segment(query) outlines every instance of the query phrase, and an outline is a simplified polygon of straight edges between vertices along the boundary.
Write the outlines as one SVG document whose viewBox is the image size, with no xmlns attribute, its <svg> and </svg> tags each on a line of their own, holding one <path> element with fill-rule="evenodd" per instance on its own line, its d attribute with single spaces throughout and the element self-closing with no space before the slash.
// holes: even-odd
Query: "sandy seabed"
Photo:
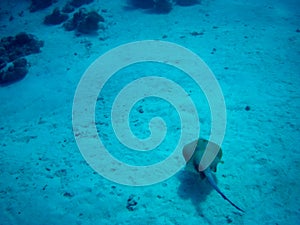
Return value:
<svg viewBox="0 0 300 225">
<path fill-rule="evenodd" d="M 105 9 L 106 13 L 101 13 L 105 19 L 104 30 L 99 30 L 97 34 L 76 36 L 74 32 L 67 32 L 60 26 L 47 26 L 42 23 L 42 18 L 53 10 L 53 6 L 47 9 L 33 13 L 28 12 L 29 2 L 2 1 L 1 7 L 12 12 L 15 20 L 9 21 L 8 15 L 1 15 L 0 26 L 1 36 L 14 35 L 21 31 L 33 34 L 45 42 L 41 53 L 27 56 L 31 68 L 25 79 L 11 85 L 0 88 L 1 115 L 0 120 L 0 224 L 191 224 L 297 224 L 300 220 L 299 196 L 300 122 L 300 51 L 300 12 L 295 1 L 252 1 L 248 3 L 237 0 L 223 1 L 219 0 L 205 1 L 201 4 L 189 7 L 176 7 L 168 14 L 153 14 L 138 10 L 129 10 L 123 0 L 110 1 L 97 1 L 85 7 L 93 9 Z M 205 180 L 183 171 L 163 182 L 145 187 L 124 186 L 107 180 L 98 174 L 86 163 L 76 144 L 72 128 L 72 106 L 74 94 L 81 77 L 91 63 L 107 51 L 122 44 L 146 39 L 170 41 L 186 47 L 201 57 L 213 71 L 223 91 L 227 110 L 227 127 L 223 145 L 223 164 L 219 164 L 216 176 L 220 188 L 229 198 L 247 212 L 243 214 L 235 210 L 214 191 Z M 204 117 L 205 113 L 199 118 L 203 126 L 203 136 L 208 136 L 209 119 Z M 162 109 L 161 114 L 171 121 L 177 116 Z M 130 211 L 127 207 L 129 197 L 138 203 Z M 111 86 L 117 90 L 123 89 L 120 81 L 112 81 Z M 102 114 L 110 114 L 104 106 L 100 106 L 99 121 Z M 112 147 L 117 143 L 109 142 L 110 130 L 104 130 L 108 142 Z M 159 108 L 156 104 L 145 104 L 150 111 Z M 191 95 L 197 100 L 197 92 L 190 86 Z M 64 5 L 60 1 L 54 4 L 58 6 Z M 113 93 L 103 93 L 104 98 Z M 140 130 L 142 136 L 148 131 Z M 24 16 L 17 15 L 24 10 Z"/>
</svg>

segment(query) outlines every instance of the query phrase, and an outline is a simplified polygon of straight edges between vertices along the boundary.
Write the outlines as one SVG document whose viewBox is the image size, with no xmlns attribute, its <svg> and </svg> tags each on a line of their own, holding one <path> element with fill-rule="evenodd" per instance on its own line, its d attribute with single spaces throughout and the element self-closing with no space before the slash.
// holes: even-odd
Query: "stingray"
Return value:
<svg viewBox="0 0 300 225">
<path fill-rule="evenodd" d="M 200 174 L 201 179 L 205 179 L 206 178 L 212 187 L 227 201 L 234 207 L 238 210 L 242 212 L 244 212 L 244 210 L 243 210 L 235 204 L 229 199 L 223 193 L 219 188 L 216 183 L 212 172 L 216 172 L 217 170 L 217 164 L 222 161 L 221 160 L 222 156 L 222 151 L 220 147 L 216 144 L 200 138 L 189 144 L 184 147 L 183 152 L 184 157 L 186 160 L 186 170 L 195 173 Z M 217 154 L 213 161 L 209 164 L 207 168 L 203 170 L 200 170 L 201 166 L 200 162 L 208 144 L 209 143 L 211 147 L 211 148 L 206 150 L 212 150 L 217 152 Z"/>
</svg>

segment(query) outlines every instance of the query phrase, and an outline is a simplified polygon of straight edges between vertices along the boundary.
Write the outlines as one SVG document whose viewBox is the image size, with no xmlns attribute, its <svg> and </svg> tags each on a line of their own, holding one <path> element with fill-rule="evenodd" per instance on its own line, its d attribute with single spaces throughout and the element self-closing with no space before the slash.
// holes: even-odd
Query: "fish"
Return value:
<svg viewBox="0 0 300 225">
<path fill-rule="evenodd" d="M 200 138 L 184 146 L 183 151 L 183 155 L 185 159 L 186 163 L 185 170 L 190 172 L 195 173 L 200 175 L 201 179 L 206 179 L 213 188 L 227 201 L 234 207 L 241 212 L 245 213 L 245 211 L 239 207 L 234 203 L 219 189 L 213 176 L 213 172 L 216 172 L 218 163 L 223 162 L 221 161 L 222 155 L 222 150 L 220 146 L 216 144 L 205 139 Z M 206 150 L 216 151 L 216 156 L 210 164 L 204 170 L 200 169 L 204 167 L 201 164 L 201 160 Z M 210 144 L 210 148 L 206 148 L 208 144 Z"/>
</svg>

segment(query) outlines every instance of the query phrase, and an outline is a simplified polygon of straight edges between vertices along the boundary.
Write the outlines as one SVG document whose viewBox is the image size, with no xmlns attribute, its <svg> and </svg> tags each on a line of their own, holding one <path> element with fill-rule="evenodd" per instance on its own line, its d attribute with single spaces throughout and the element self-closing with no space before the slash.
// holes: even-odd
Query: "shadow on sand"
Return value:
<svg viewBox="0 0 300 225">
<path fill-rule="evenodd" d="M 180 181 L 181 183 L 178 189 L 178 195 L 183 199 L 191 199 L 191 200 L 197 211 L 199 216 L 204 217 L 201 207 L 201 203 L 205 201 L 207 196 L 210 192 L 214 190 L 207 181 L 206 179 L 202 179 L 199 177 L 201 176 L 194 173 L 191 173 L 187 171 L 182 171 L 178 173 L 177 177 Z"/>
</svg>

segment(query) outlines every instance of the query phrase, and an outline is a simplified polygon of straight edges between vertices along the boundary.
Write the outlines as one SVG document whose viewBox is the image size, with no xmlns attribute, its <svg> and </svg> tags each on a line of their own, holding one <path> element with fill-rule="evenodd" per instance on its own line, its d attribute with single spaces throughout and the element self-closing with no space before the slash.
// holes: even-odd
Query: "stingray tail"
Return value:
<svg viewBox="0 0 300 225">
<path fill-rule="evenodd" d="M 245 211 L 240 208 L 236 205 L 222 193 L 223 192 L 219 189 L 214 180 L 210 170 L 208 170 L 210 169 L 203 171 L 207 179 L 213 188 L 226 200 L 233 206 L 240 211 L 244 213 Z"/>
</svg>

